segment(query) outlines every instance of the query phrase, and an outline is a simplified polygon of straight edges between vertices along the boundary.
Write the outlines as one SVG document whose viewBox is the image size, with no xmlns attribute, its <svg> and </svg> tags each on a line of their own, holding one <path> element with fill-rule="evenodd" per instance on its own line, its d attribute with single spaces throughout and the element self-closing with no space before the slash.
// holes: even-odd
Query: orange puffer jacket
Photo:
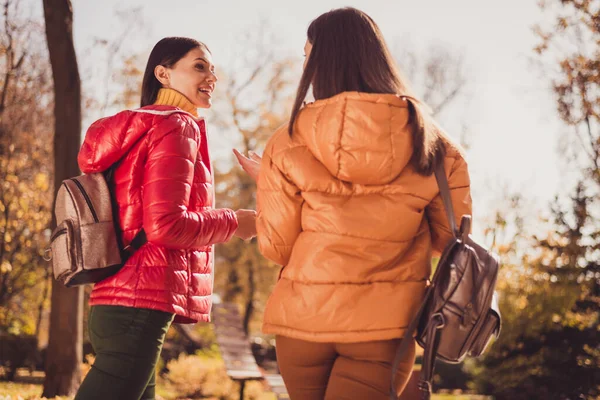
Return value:
<svg viewBox="0 0 600 400">
<path fill-rule="evenodd" d="M 407 102 L 394 95 L 348 92 L 307 105 L 300 113 L 291 139 L 285 126 L 275 133 L 266 146 L 258 182 L 258 244 L 263 255 L 283 267 L 265 310 L 263 332 L 316 342 L 360 342 L 399 338 L 420 306 L 431 270 L 431 255 L 442 251 L 451 236 L 435 176 L 425 177 L 416 173 L 410 161 L 413 150 Z M 447 140 L 445 164 L 456 216 L 471 214 L 470 180 L 467 165 L 458 146 Z"/>
</svg>

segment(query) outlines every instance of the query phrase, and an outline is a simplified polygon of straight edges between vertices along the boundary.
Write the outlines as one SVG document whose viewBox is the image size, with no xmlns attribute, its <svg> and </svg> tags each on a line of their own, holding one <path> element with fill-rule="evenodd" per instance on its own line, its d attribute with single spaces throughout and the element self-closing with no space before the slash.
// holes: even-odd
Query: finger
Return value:
<svg viewBox="0 0 600 400">
<path fill-rule="evenodd" d="M 240 152 L 236 149 L 233 149 L 234 154 L 239 158 L 248 159 L 250 159 L 247 156 Z"/>
<path fill-rule="evenodd" d="M 242 154 L 236 151 L 234 151 L 234 155 L 235 155 L 240 165 L 243 167 L 247 166 L 248 163 L 253 161 L 246 157 Z"/>
<path fill-rule="evenodd" d="M 234 155 L 238 161 L 239 162 L 241 162 L 241 154 L 234 149 L 233 151 Z"/>
<path fill-rule="evenodd" d="M 250 152 L 250 158 L 255 161 L 260 162 L 262 160 L 262 156 L 261 158 L 258 154 L 252 152 L 251 154 Z"/>
<path fill-rule="evenodd" d="M 233 149 L 233 152 L 237 159 L 240 160 L 244 158 L 247 158 L 236 149 Z"/>
</svg>

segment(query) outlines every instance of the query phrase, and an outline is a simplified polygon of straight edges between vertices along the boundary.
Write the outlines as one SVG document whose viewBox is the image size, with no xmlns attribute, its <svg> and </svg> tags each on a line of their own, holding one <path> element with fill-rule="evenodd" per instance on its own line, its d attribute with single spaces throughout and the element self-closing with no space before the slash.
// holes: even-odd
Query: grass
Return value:
<svg viewBox="0 0 600 400">
<path fill-rule="evenodd" d="M 37 384 L 16 382 L 0 382 L 0 400 L 43 400 L 47 398 L 41 398 L 42 388 L 42 384 Z M 157 388 L 157 400 L 176 400 L 178 397 L 174 390 L 167 387 L 158 385 Z M 275 396 L 271 393 L 262 396 L 259 400 L 275 400 Z M 71 400 L 73 397 L 57 397 L 49 400 Z"/>
<path fill-rule="evenodd" d="M 478 395 L 477 396 L 473 395 L 462 395 L 442 394 L 434 394 L 431 399 L 438 400 L 483 400 L 492 399 L 491 397 Z"/>
<path fill-rule="evenodd" d="M 18 399 L 20 400 L 39 399 L 42 391 L 42 384 L 21 383 L 5 382 L 0 382 L 0 400 L 14 400 Z"/>
<path fill-rule="evenodd" d="M 42 390 L 42 384 L 22 383 L 0 382 L 0 400 L 43 400 L 40 396 Z M 480 396 L 459 395 L 443 394 L 434 394 L 431 400 L 471 400 L 480 399 L 482 400 L 486 397 Z M 173 400 L 177 398 L 176 394 L 171 391 L 167 388 L 158 386 L 157 390 L 159 397 L 156 399 Z M 273 396 L 265 396 L 260 400 L 271 400 L 276 398 Z M 69 400 L 69 397 L 57 397 L 51 400 Z"/>
<path fill-rule="evenodd" d="M 71 400 L 73 397 L 56 397 L 52 399 L 41 398 L 44 373 L 38 370 L 31 375 L 26 370 L 19 370 L 17 374 L 18 382 L 12 382 L 0 381 L 0 400 Z M 157 400 L 177 400 L 182 398 L 178 396 L 176 388 L 165 382 L 159 379 L 157 387 Z M 433 394 L 431 400 L 491 400 L 493 397 L 481 396 L 446 394 Z M 275 400 L 275 395 L 271 393 L 266 393 L 257 400 Z"/>
</svg>

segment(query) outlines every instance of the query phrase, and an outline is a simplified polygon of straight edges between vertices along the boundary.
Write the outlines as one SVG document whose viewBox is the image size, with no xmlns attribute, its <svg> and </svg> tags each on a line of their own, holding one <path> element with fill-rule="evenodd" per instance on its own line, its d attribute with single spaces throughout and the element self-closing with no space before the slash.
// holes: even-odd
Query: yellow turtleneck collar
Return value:
<svg viewBox="0 0 600 400">
<path fill-rule="evenodd" d="M 153 103 L 156 105 L 163 105 L 174 106 L 179 108 L 189 113 L 198 118 L 197 108 L 192 104 L 188 98 L 179 92 L 173 89 L 167 88 L 161 88 L 158 93 L 156 101 Z"/>
</svg>

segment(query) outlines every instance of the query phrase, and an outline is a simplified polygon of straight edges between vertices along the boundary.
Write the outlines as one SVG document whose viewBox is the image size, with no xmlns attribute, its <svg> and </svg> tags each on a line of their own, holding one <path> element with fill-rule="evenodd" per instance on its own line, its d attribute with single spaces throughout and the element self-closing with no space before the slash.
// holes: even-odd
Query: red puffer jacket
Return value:
<svg viewBox="0 0 600 400">
<path fill-rule="evenodd" d="M 125 156 L 114 173 L 115 193 L 119 208 L 119 217 L 124 243 L 128 244 L 143 226 L 149 241 L 135 253 L 118 273 L 96 284 L 91 294 L 90 305 L 117 305 L 158 310 L 176 313 L 175 323 L 209 322 L 213 281 L 213 244 L 229 241 L 238 226 L 235 213 L 228 209 L 213 209 L 214 195 L 205 124 L 203 120 L 199 120 L 175 107 L 152 105 L 133 111 L 126 111 L 97 121 L 88 130 L 78 157 L 79 166 L 84 173 L 102 172 Z"/>
</svg>

